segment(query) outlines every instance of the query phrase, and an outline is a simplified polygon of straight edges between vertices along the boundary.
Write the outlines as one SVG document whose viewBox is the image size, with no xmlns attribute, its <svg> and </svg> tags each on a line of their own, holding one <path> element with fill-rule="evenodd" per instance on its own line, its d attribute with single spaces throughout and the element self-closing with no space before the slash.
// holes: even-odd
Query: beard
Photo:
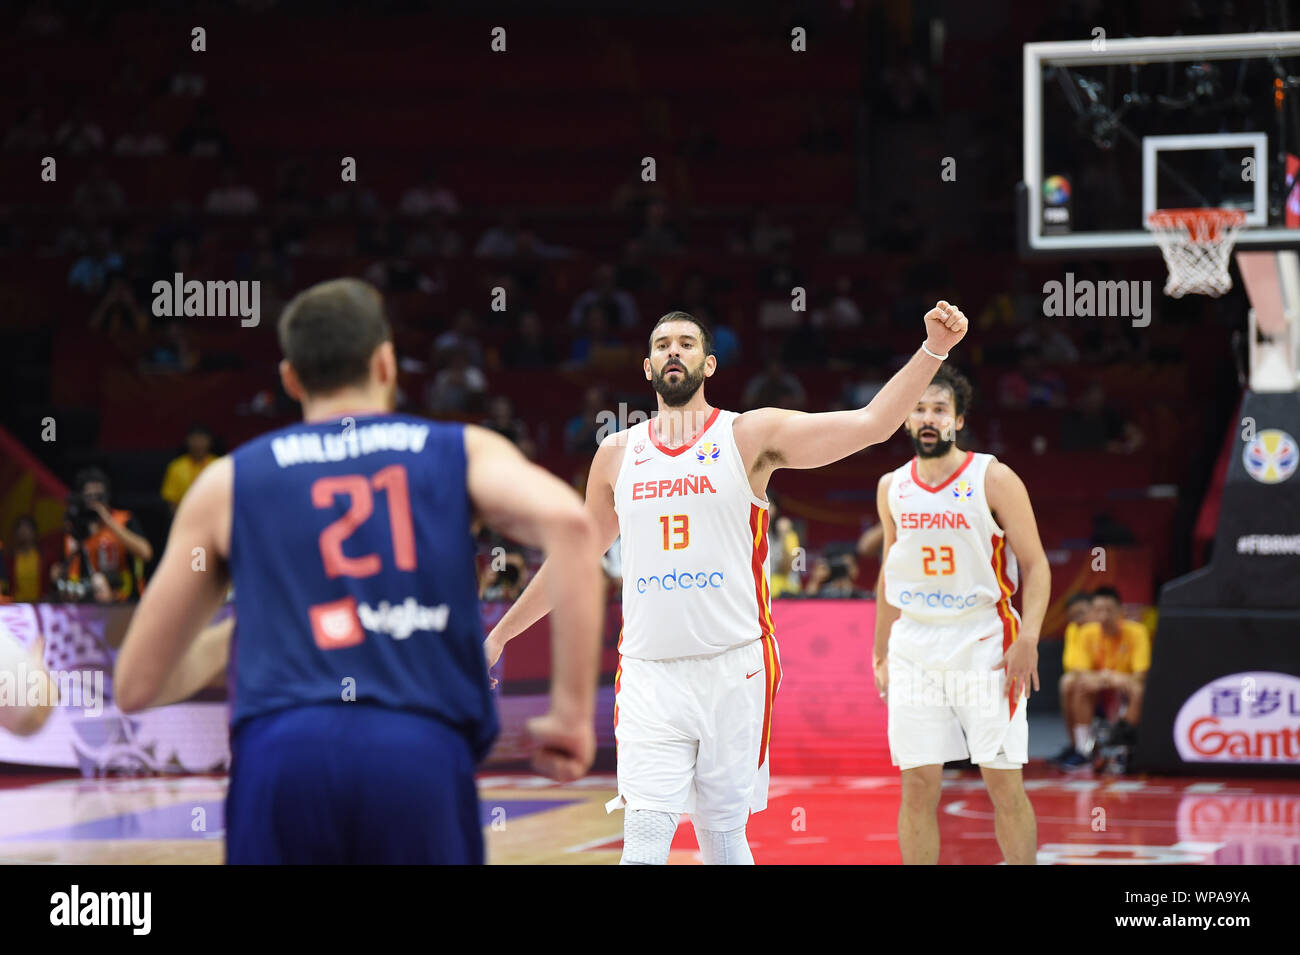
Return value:
<svg viewBox="0 0 1300 955">
<path fill-rule="evenodd" d="M 928 447 L 922 443 L 920 432 L 911 436 L 917 455 L 922 458 L 939 458 L 945 456 L 955 444 L 955 439 L 944 439 L 941 432 L 932 432 L 927 429 L 922 429 L 928 434 L 932 433 L 936 435 L 933 445 Z"/>
<path fill-rule="evenodd" d="M 695 372 L 691 372 L 683 363 L 674 361 L 666 363 L 664 371 L 652 372 L 652 386 L 656 393 L 663 399 L 665 404 L 671 407 L 678 407 L 687 403 L 692 398 L 702 385 L 705 377 L 703 363 Z M 681 379 L 675 382 L 668 381 L 665 376 L 668 370 L 681 369 Z"/>
</svg>

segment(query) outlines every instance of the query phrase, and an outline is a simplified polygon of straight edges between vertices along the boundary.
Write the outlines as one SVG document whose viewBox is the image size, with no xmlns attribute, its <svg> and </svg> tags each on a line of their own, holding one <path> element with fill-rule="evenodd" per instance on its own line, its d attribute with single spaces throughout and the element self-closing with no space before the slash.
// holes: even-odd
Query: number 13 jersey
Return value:
<svg viewBox="0 0 1300 955">
<path fill-rule="evenodd" d="M 654 419 L 632 426 L 618 439 L 626 442 L 622 464 L 614 487 L 614 505 L 619 519 L 623 581 L 623 632 L 619 641 L 622 656 L 651 660 L 712 655 L 773 634 L 767 568 L 768 503 L 753 494 L 732 430 L 737 413 L 715 409 L 693 444 L 666 449 L 655 434 Z"/>
<path fill-rule="evenodd" d="M 984 488 L 988 468 L 996 459 L 991 455 L 968 451 L 962 465 L 937 488 L 922 483 L 914 459 L 893 472 L 888 494 L 889 507 L 898 533 L 884 566 L 885 598 L 907 617 L 933 624 L 953 624 L 965 615 L 993 610 L 1012 636 L 1017 618 L 1010 601 L 1017 588 L 1018 574 L 1016 559 L 990 509 Z"/>
</svg>

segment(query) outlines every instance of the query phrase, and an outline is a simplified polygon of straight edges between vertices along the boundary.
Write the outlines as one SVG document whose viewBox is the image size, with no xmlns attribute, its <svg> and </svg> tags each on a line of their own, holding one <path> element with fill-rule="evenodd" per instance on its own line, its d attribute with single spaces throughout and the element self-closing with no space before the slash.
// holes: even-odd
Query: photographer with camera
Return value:
<svg viewBox="0 0 1300 955">
<path fill-rule="evenodd" d="M 74 482 L 76 490 L 69 495 L 65 513 L 65 559 L 51 567 L 51 579 L 60 599 L 67 601 L 117 602 L 138 599 L 144 586 L 143 567 L 153 558 L 153 549 L 131 511 L 109 508 L 109 481 L 102 470 L 91 467 L 78 473 Z"/>
<path fill-rule="evenodd" d="M 501 556 L 504 560 L 495 559 L 485 568 L 480 580 L 480 599 L 486 601 L 513 601 L 518 598 L 529 578 L 528 570 L 523 552 L 512 547 L 503 549 Z"/>
<path fill-rule="evenodd" d="M 810 582 L 809 592 L 822 599 L 870 599 L 872 594 L 857 587 L 855 582 L 858 574 L 856 547 L 844 545 L 831 545 L 826 548 L 823 558 L 818 561 Z"/>
</svg>

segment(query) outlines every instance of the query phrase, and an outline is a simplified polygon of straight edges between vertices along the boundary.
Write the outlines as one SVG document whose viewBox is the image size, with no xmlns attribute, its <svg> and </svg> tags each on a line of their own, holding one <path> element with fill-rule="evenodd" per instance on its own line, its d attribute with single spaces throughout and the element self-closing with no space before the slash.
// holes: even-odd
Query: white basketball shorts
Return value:
<svg viewBox="0 0 1300 955">
<path fill-rule="evenodd" d="M 773 701 L 782 676 L 775 639 L 758 639 L 713 656 L 654 661 L 623 657 L 616 678 L 615 728 L 619 795 L 606 806 L 608 813 L 620 808 L 689 813 L 696 828 L 728 831 L 744 825 L 750 812 L 766 809 L 769 777 L 768 749 Z"/>
<path fill-rule="evenodd" d="M 993 669 L 1003 657 L 1003 623 L 992 609 L 964 615 L 950 624 L 936 625 L 903 615 L 893 623 L 888 646 L 888 735 L 893 765 L 908 769 L 969 758 L 976 765 L 1000 769 L 1020 768 L 1028 761 L 1028 734 L 1024 693 L 1014 702 L 1009 699 L 1005 670 Z"/>
</svg>

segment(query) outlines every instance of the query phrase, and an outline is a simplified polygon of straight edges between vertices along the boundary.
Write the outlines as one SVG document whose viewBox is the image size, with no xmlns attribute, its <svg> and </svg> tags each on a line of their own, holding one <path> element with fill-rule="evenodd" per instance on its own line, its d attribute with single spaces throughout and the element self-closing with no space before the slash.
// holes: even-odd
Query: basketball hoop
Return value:
<svg viewBox="0 0 1300 955">
<path fill-rule="evenodd" d="M 1169 270 L 1169 277 L 1164 288 L 1165 295 L 1178 298 L 1188 293 L 1202 294 L 1217 297 L 1233 287 L 1228 268 L 1235 239 L 1247 220 L 1243 210 L 1220 208 L 1191 208 L 1152 211 L 1147 217 L 1147 224 L 1160 247 Z"/>
</svg>

